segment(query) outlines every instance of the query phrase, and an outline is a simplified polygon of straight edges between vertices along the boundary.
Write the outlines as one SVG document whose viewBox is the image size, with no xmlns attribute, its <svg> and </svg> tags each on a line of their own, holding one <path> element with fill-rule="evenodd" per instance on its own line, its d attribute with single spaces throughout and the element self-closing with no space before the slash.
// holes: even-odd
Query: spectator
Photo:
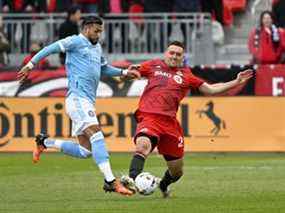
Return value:
<svg viewBox="0 0 285 213">
<path fill-rule="evenodd" d="M 273 8 L 272 8 L 276 23 L 277 27 L 280 27 L 285 28 L 285 1 L 283 0 L 278 0 L 274 5 L 273 3 Z"/>
<path fill-rule="evenodd" d="M 54 12 L 63 12 L 67 11 L 70 6 L 71 4 L 72 6 L 73 1 L 71 0 L 49 0 L 47 7 L 47 11 L 51 13 Z"/>
<path fill-rule="evenodd" d="M 162 12 L 160 13 L 167 12 L 172 12 L 173 10 L 174 5 L 174 1 L 172 0 L 144 0 L 144 11 L 148 13 L 157 13 Z"/>
<path fill-rule="evenodd" d="M 97 13 L 98 11 L 98 0 L 74 0 L 74 3 L 78 4 L 80 7 L 83 13 Z"/>
<path fill-rule="evenodd" d="M 189 12 L 199 12 L 199 11 L 201 8 L 200 0 L 174 0 L 174 12 L 182 12 L 180 13 Z"/>
<path fill-rule="evenodd" d="M 277 28 L 274 24 L 273 16 L 270 11 L 263 11 L 260 17 L 259 26 L 251 31 L 248 42 L 249 50 L 253 57 L 252 63 L 259 64 L 275 64 L 281 62 L 282 48 L 281 34 L 281 30 Z"/>
<path fill-rule="evenodd" d="M 223 25 L 224 23 L 224 17 L 223 19 L 224 12 L 223 7 L 224 9 L 223 0 L 200 0 L 201 2 L 201 6 L 202 12 L 207 12 L 213 14 L 213 15 L 217 21 Z"/>
<path fill-rule="evenodd" d="M 18 32 L 21 36 L 19 40 L 21 41 L 20 42 L 21 52 L 27 52 L 29 47 L 31 31 L 31 24 L 29 23 L 19 23 L 15 22 L 7 25 L 7 35 L 11 45 L 12 42 L 15 47 L 19 41 L 16 41 L 16 36 Z M 33 12 L 35 0 L 2 0 L 2 12 L 5 13 L 29 13 Z M 12 19 L 20 19 L 16 17 L 14 18 L 9 18 Z"/>
<path fill-rule="evenodd" d="M 10 50 L 10 45 L 6 36 L 3 30 L 3 25 L 2 18 L 0 15 L 0 67 L 2 67 L 8 64 L 8 57 L 7 52 L 11 51 Z"/>
<path fill-rule="evenodd" d="M 65 22 L 62 23 L 59 28 L 59 39 L 62 39 L 72 35 L 76 35 L 79 34 L 79 24 L 81 16 L 81 12 L 79 7 L 77 6 L 71 6 L 73 7 L 69 8 L 67 17 L 65 21 Z M 60 62 L 63 66 L 65 63 L 65 55 L 64 53 L 60 53 L 59 58 L 60 56 Z"/>
<path fill-rule="evenodd" d="M 36 53 L 40 51 L 41 47 L 37 42 L 33 42 L 30 47 L 30 54 L 25 57 L 23 61 L 22 66 L 26 65 L 32 58 Z M 50 67 L 50 65 L 48 59 L 45 58 L 41 60 L 40 61 L 36 66 L 35 69 L 46 69 Z"/>
</svg>

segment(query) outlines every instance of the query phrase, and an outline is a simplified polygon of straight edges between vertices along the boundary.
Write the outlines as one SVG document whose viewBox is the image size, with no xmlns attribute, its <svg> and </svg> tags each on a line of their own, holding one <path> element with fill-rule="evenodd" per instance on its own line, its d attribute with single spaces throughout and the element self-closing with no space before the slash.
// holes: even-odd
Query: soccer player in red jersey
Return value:
<svg viewBox="0 0 285 213">
<path fill-rule="evenodd" d="M 247 70 L 239 73 L 236 79 L 225 83 L 213 84 L 209 84 L 193 75 L 189 67 L 183 66 L 184 51 L 184 47 L 181 42 L 175 41 L 170 43 L 164 54 L 164 60 L 157 59 L 144 62 L 136 67 L 142 77 L 148 78 L 148 83 L 140 99 L 139 106 L 135 114 L 137 122 L 137 127 L 134 141 L 136 146 L 135 153 L 132 159 L 129 170 L 129 177 L 125 176 L 121 178 L 125 185 L 134 190 L 134 180 L 143 170 L 145 160 L 156 146 L 159 153 L 163 156 L 167 163 L 168 168 L 159 184 L 159 187 L 164 197 L 169 197 L 169 185 L 179 180 L 183 173 L 183 159 L 184 149 L 183 132 L 181 127 L 176 118 L 176 114 L 181 100 L 186 96 L 191 88 L 196 88 L 206 95 L 212 95 L 224 92 L 242 83 L 251 78 L 253 74 L 252 70 Z"/>
</svg>

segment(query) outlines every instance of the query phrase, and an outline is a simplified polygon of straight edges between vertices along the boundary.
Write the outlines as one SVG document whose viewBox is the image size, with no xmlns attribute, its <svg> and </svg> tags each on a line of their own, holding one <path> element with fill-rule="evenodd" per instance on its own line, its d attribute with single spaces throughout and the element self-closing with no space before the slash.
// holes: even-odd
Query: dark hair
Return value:
<svg viewBox="0 0 285 213">
<path fill-rule="evenodd" d="M 185 50 L 185 47 L 183 43 L 179 41 L 173 41 L 169 43 L 168 46 L 168 47 L 172 45 L 174 45 L 180 47 L 184 50 Z"/>
<path fill-rule="evenodd" d="M 70 7 L 67 12 L 67 18 L 70 18 L 70 16 L 75 14 L 79 9 L 80 12 L 80 7 L 76 5 L 74 5 Z"/>
<path fill-rule="evenodd" d="M 272 24 L 274 24 L 275 20 L 273 13 L 270 11 L 266 10 L 262 12 L 260 16 L 259 22 L 259 26 L 262 27 L 263 27 L 263 23 L 262 22 L 265 15 L 269 15 L 270 16 L 272 20 Z"/>
<path fill-rule="evenodd" d="M 262 23 L 264 16 L 268 14 L 271 17 L 272 21 L 272 25 L 270 29 L 271 31 L 271 38 L 273 45 L 273 46 L 276 51 L 279 46 L 280 42 L 280 35 L 278 30 L 274 24 L 274 16 L 272 12 L 267 10 L 265 11 L 263 11 L 260 16 L 259 25 L 256 29 L 255 32 L 254 40 L 254 44 L 255 48 L 260 48 L 260 37 L 261 31 L 263 27 L 263 23 Z"/>
<path fill-rule="evenodd" d="M 83 28 L 87 25 L 94 24 L 102 25 L 103 23 L 103 21 L 100 17 L 96 16 L 89 16 L 85 18 L 84 19 L 81 25 L 82 29 Z"/>
</svg>

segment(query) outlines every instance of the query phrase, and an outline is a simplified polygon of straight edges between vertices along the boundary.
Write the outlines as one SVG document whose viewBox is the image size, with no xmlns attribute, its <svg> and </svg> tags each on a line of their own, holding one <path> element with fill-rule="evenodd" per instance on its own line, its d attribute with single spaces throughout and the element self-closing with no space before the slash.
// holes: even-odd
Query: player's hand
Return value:
<svg viewBox="0 0 285 213">
<path fill-rule="evenodd" d="M 253 70 L 249 69 L 248 69 L 244 71 L 243 71 L 238 74 L 237 79 L 238 83 L 243 83 L 247 81 L 248 80 L 253 77 Z"/>
<path fill-rule="evenodd" d="M 138 80 L 141 76 L 140 72 L 138 70 L 140 66 L 141 65 L 130 65 L 128 68 L 128 69 L 123 70 L 122 73 L 123 77 L 120 79 L 131 79 L 138 78 Z"/>
<path fill-rule="evenodd" d="M 133 69 L 129 70 L 128 68 L 126 76 L 130 78 L 135 78 L 139 79 L 141 76 L 139 71 Z"/>
<path fill-rule="evenodd" d="M 18 79 L 21 84 L 24 83 L 28 76 L 29 71 L 32 70 L 34 65 L 30 62 L 23 67 L 22 68 L 18 73 L 17 76 Z"/>
</svg>

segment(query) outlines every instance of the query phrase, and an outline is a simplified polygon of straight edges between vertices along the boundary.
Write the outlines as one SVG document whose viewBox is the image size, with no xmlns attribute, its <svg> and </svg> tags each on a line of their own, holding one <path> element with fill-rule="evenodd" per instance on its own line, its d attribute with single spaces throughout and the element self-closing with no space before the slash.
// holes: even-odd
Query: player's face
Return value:
<svg viewBox="0 0 285 213">
<path fill-rule="evenodd" d="M 183 48 L 180 47 L 175 45 L 170 45 L 165 52 L 165 54 L 164 55 L 166 64 L 170 67 L 178 67 L 182 65 L 184 55 L 184 51 Z"/>
<path fill-rule="evenodd" d="M 92 44 L 96 44 L 98 41 L 103 31 L 103 25 L 94 24 L 90 26 L 89 26 L 87 30 L 87 36 Z"/>
</svg>

